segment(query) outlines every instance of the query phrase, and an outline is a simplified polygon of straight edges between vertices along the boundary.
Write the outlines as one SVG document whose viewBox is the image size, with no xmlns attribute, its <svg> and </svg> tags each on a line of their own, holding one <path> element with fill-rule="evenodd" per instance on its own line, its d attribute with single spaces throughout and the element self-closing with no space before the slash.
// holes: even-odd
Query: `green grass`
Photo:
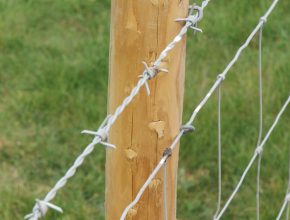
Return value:
<svg viewBox="0 0 290 220">
<path fill-rule="evenodd" d="M 34 0 L 0 0 L 0 179 L 0 219 L 11 220 L 20 219 L 31 210 L 35 198 L 41 198 L 61 176 L 90 139 L 79 135 L 81 129 L 97 127 L 105 116 L 107 87 L 110 5 L 109 1 L 89 0 L 38 1 Z M 199 24 L 205 33 L 188 37 L 187 73 L 184 115 L 185 120 L 207 91 L 233 55 L 235 51 L 257 23 L 259 17 L 265 12 L 271 1 L 234 1 L 221 0 L 212 2 L 206 10 L 204 20 Z M 257 63 L 257 37 L 251 44 L 231 71 L 223 85 L 222 119 L 223 165 L 223 202 L 228 197 L 253 153 L 258 135 L 258 86 Z M 195 124 L 197 131 L 192 135 L 187 136 L 182 142 L 178 190 L 178 219 L 210 219 L 215 210 L 217 190 L 216 154 L 217 150 L 217 99 L 213 96 L 198 117 Z M 281 1 L 266 25 L 264 35 L 263 59 L 264 79 L 264 132 L 268 129 L 289 93 L 290 83 L 289 41 L 290 33 L 289 1 Z M 46 219 L 104 219 L 104 152 L 98 150 L 89 157 L 73 179 L 57 196 L 54 203 L 60 205 L 66 211 L 63 216 L 50 211 Z M 266 145 L 262 167 L 261 219 L 274 219 L 282 203 L 286 189 L 288 176 L 288 149 L 290 145 L 289 125 L 290 113 L 289 108 Z M 241 190 L 222 219 L 254 219 L 255 211 L 255 167 L 249 174 Z"/>
</svg>

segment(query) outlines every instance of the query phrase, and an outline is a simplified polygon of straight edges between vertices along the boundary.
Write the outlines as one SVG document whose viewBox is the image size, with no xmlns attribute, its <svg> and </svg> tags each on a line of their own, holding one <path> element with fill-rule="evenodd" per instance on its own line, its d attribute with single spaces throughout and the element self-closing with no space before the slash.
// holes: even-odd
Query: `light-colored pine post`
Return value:
<svg viewBox="0 0 290 220">
<path fill-rule="evenodd" d="M 141 91 L 117 121 L 110 132 L 109 141 L 117 146 L 117 150 L 108 150 L 106 162 L 106 220 L 118 220 L 126 206 L 131 202 L 162 156 L 164 149 L 168 147 L 178 132 L 182 121 L 186 47 L 185 39 L 177 45 L 162 64 L 164 68 L 168 69 L 170 73 L 160 73 L 153 79 L 149 83 L 151 95 L 147 95 L 145 87 Z M 143 61 L 150 65 L 167 45 L 181 29 L 182 23 L 175 22 L 175 18 L 186 17 L 188 10 L 188 0 L 112 0 L 110 56 L 109 98 L 108 110 L 111 114 L 137 83 L 138 77 L 144 70 Z M 163 202 L 163 176 L 161 171 L 153 181 L 136 206 L 129 213 L 127 219 L 141 220 L 145 219 L 156 220 L 162 220 L 164 215 Z M 176 193 L 178 158 L 178 146 L 167 164 L 167 194 L 168 220 L 176 220 Z"/>
</svg>

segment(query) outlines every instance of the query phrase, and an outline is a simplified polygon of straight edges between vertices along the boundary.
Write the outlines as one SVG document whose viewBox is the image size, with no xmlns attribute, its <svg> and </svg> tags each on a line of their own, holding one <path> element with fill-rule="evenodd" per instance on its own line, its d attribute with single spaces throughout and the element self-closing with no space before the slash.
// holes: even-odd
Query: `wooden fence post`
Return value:
<svg viewBox="0 0 290 220">
<path fill-rule="evenodd" d="M 151 96 L 147 95 L 144 87 L 117 121 L 110 132 L 109 141 L 117 146 L 116 150 L 107 150 L 106 169 L 106 220 L 118 220 L 126 206 L 131 202 L 162 156 L 164 149 L 168 147 L 178 132 L 182 121 L 183 94 L 184 90 L 185 60 L 186 48 L 184 39 L 173 50 L 162 64 L 162 67 L 169 69 L 169 74 L 161 73 L 149 82 Z M 108 110 L 111 114 L 130 92 L 135 85 L 144 68 L 141 61 L 151 64 L 166 46 L 181 29 L 182 24 L 174 21 L 178 17 L 186 17 L 188 10 L 188 0 L 112 0 L 111 23 L 110 60 L 109 93 Z M 154 220 L 163 220 L 163 176 L 160 172 L 150 185 L 138 204 L 129 212 L 127 219 L 141 220 L 145 219 Z M 167 164 L 167 194 L 168 220 L 176 220 L 176 191 L 178 159 L 178 146 Z"/>
</svg>

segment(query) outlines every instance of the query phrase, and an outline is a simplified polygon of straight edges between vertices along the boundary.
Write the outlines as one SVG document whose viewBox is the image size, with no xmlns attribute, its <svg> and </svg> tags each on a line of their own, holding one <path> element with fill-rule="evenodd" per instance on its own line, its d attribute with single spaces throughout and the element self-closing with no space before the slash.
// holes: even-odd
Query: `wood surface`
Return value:
<svg viewBox="0 0 290 220">
<path fill-rule="evenodd" d="M 117 150 L 107 150 L 106 167 L 106 220 L 119 220 L 124 209 L 134 198 L 162 156 L 164 149 L 169 146 L 179 130 L 182 120 L 183 95 L 184 91 L 185 61 L 186 47 L 184 38 L 162 63 L 162 67 L 167 68 L 169 73 L 161 73 L 155 78 L 149 81 L 151 96 L 147 95 L 145 86 L 117 121 L 110 132 L 109 141 L 117 146 Z M 144 61 L 150 65 L 173 38 L 180 30 L 183 24 L 175 22 L 175 18 L 186 17 L 188 10 L 188 0 L 112 0 L 111 21 L 110 60 L 108 111 L 111 114 L 130 92 L 138 80 L 138 76 L 145 70 L 141 62 Z M 161 170 L 152 182 L 137 205 L 129 213 L 127 219 L 137 220 L 160 220 L 164 218 L 163 199 L 163 174 Z M 178 146 L 167 164 L 167 192 L 168 220 L 176 220 L 176 191 L 178 160 Z"/>
</svg>

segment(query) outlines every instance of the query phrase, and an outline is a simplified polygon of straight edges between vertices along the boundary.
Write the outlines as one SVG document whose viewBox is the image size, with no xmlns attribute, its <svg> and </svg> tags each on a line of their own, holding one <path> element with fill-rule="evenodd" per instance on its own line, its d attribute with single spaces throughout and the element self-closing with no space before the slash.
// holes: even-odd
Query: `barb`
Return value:
<svg viewBox="0 0 290 220">
<path fill-rule="evenodd" d="M 202 19 L 203 17 L 203 9 L 201 7 L 193 5 L 193 6 L 190 7 L 190 12 L 188 17 L 186 18 L 179 18 L 174 21 L 181 22 L 186 22 L 189 26 L 189 28 L 193 29 L 195 31 L 202 32 L 202 29 L 196 27 L 198 21 Z M 195 9 L 198 13 L 194 15 L 192 15 L 194 11 Z"/>
<path fill-rule="evenodd" d="M 250 161 L 242 175 L 238 183 L 233 192 L 222 209 L 218 215 L 215 219 L 215 220 L 219 220 L 222 216 L 238 192 L 245 178 L 256 159 L 257 159 L 258 155 L 262 153 L 264 146 L 267 141 L 272 133 L 277 124 L 290 102 L 290 95 L 287 100 L 276 117 L 276 118 L 274 122 L 267 133 L 260 145 L 257 147 Z"/>
<path fill-rule="evenodd" d="M 202 8 L 195 6 L 194 10 L 193 10 L 191 10 L 187 18 L 183 19 L 176 19 L 176 21 L 186 21 L 185 25 L 183 27 L 176 37 L 174 38 L 172 42 L 168 44 L 166 48 L 162 51 L 157 59 L 154 63 L 153 66 L 156 67 L 160 67 L 161 62 L 163 61 L 166 56 L 167 58 L 168 53 L 174 48 L 176 44 L 180 42 L 187 32 L 189 28 L 196 29 L 194 26 L 197 22 L 201 20 L 203 15 L 203 11 L 206 6 L 208 3 Z M 195 10 L 198 11 L 196 14 L 192 14 Z"/>
<path fill-rule="evenodd" d="M 56 195 L 59 190 L 65 186 L 68 180 L 74 176 L 77 170 L 83 163 L 86 157 L 93 152 L 95 145 L 102 144 L 107 147 L 111 148 L 115 148 L 115 146 L 106 142 L 109 132 L 111 128 L 115 122 L 125 109 L 132 101 L 139 92 L 142 87 L 145 86 L 148 95 L 150 95 L 150 91 L 148 81 L 154 78 L 160 72 L 167 72 L 169 71 L 160 67 L 161 62 L 166 58 L 168 54 L 183 38 L 187 32 L 189 28 L 191 28 L 201 19 L 203 14 L 202 12 L 210 0 L 206 0 L 200 8 L 194 8 L 198 12 L 194 15 L 190 14 L 189 16 L 190 20 L 186 21 L 186 23 L 181 30 L 173 40 L 168 45 L 161 53 L 160 55 L 154 63 L 153 66 L 148 66 L 144 61 L 145 68 L 136 86 L 132 90 L 129 96 L 127 96 L 119 107 L 115 111 L 106 121 L 106 125 L 101 127 L 97 132 L 85 130 L 82 133 L 93 135 L 96 137 L 93 140 L 77 158 L 72 166 L 68 170 L 64 176 L 58 181 L 52 189 L 48 192 L 43 201 L 47 203 L 53 199 Z M 28 220 L 36 220 L 42 217 L 46 214 L 47 210 L 41 214 L 38 210 L 38 206 L 36 203 L 31 214 L 26 216 L 30 216 Z"/>
<path fill-rule="evenodd" d="M 35 212 L 38 212 L 41 217 L 44 217 L 48 209 L 49 208 L 50 208 L 60 213 L 63 213 L 63 210 L 59 207 L 51 203 L 37 199 L 35 200 L 36 202 L 37 208 Z M 32 213 L 27 215 L 23 218 L 25 219 L 29 219 L 34 217 L 35 215 L 36 214 Z"/>
<path fill-rule="evenodd" d="M 234 57 L 226 67 L 222 73 L 217 76 L 217 79 L 206 95 L 195 109 L 187 123 L 183 127 L 193 126 L 192 125 L 200 110 L 202 109 L 212 95 L 220 85 L 225 79 L 229 71 L 237 61 L 244 50 L 249 44 L 262 25 L 263 25 L 277 4 L 279 0 L 275 0 L 269 8 L 265 15 L 261 18 L 258 24 L 254 29 L 241 47 L 237 51 Z M 125 220 L 126 217 L 129 210 L 135 206 L 148 186 L 155 176 L 159 171 L 162 166 L 167 159 L 166 157 L 162 157 L 160 161 L 139 191 L 133 202 L 128 205 L 123 212 L 120 220 Z M 181 128 L 179 133 L 177 135 L 172 144 L 169 148 L 173 151 L 178 143 L 185 132 L 185 130 Z M 258 155 L 256 151 L 254 156 L 246 169 L 246 171 L 242 177 L 240 182 L 237 188 L 239 189 L 248 171 L 252 165 Z M 161 61 L 160 61 L 166 52 L 170 50 L 171 43 L 161 54 L 159 58 L 155 63 L 159 65 Z M 211 1 L 207 0 L 202 3 L 202 11 L 207 5 Z M 187 21 L 185 26 L 186 30 L 193 24 L 189 21 Z M 222 210 L 220 214 L 214 219 L 219 219 L 225 210 Z M 267 134 L 264 140 L 268 139 L 271 132 Z M 181 29 L 180 35 L 182 35 L 184 31 Z M 262 141 L 261 146 L 262 146 L 266 143 Z M 290 96 L 288 100 L 290 102 Z M 275 126 L 274 127 L 269 130 L 272 130 Z M 234 193 L 233 197 L 236 195 Z M 178 37 L 175 39 L 178 40 Z M 232 200 L 233 198 L 229 199 Z"/>
<path fill-rule="evenodd" d="M 99 143 L 105 146 L 106 147 L 116 149 L 116 146 L 107 142 L 108 137 L 108 133 L 106 132 L 104 128 L 106 124 L 111 116 L 110 114 L 104 121 L 97 131 L 84 130 L 80 133 L 83 134 L 87 134 L 95 136 L 93 143 Z M 100 139 L 101 141 L 98 140 Z"/>
<path fill-rule="evenodd" d="M 88 131 L 86 130 L 81 133 L 84 133 L 91 134 L 95 135 L 95 137 L 92 141 L 79 156 L 78 156 L 73 165 L 66 173 L 55 185 L 48 193 L 44 199 L 42 200 L 38 200 L 34 206 L 31 214 L 26 215 L 25 218 L 26 219 L 32 220 L 36 220 L 45 216 L 48 210 L 48 208 L 52 208 L 56 210 L 59 210 L 55 207 L 57 206 L 51 206 L 53 205 L 49 202 L 56 196 L 56 194 L 60 189 L 64 187 L 67 182 L 71 177 L 75 175 L 76 170 L 81 166 L 84 161 L 84 160 L 94 149 L 95 145 L 96 145 L 100 143 L 104 145 L 105 147 L 109 147 L 114 148 L 115 146 L 106 142 L 107 136 L 108 138 L 108 134 L 104 129 L 104 127 L 111 116 L 107 116 L 107 117 L 103 122 L 99 128 L 97 132 Z"/>
</svg>

